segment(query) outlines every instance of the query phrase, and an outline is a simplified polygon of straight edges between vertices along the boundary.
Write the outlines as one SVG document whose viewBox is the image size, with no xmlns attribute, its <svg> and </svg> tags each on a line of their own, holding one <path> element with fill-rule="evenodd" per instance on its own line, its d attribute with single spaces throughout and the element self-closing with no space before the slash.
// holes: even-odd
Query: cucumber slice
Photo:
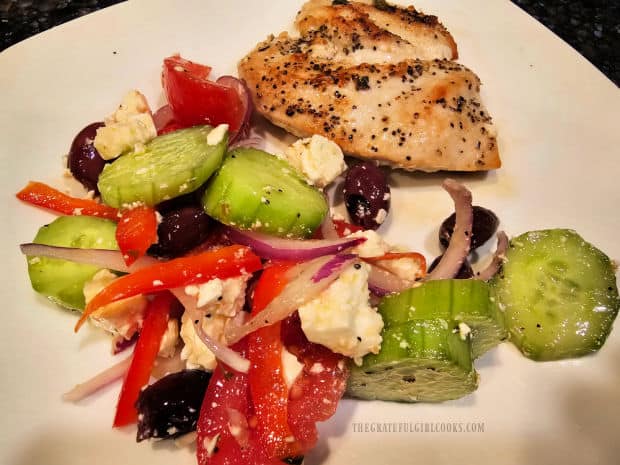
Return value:
<svg viewBox="0 0 620 465">
<path fill-rule="evenodd" d="M 67 308 L 82 311 L 85 305 L 83 290 L 84 283 L 90 280 L 100 268 L 90 265 L 80 264 L 64 260 L 33 256 L 27 256 L 28 270 L 31 283 L 34 290 L 44 295 L 57 304 Z M 116 224 L 109 220 L 86 216 L 63 216 L 56 219 L 50 224 L 40 228 L 34 239 L 34 243 L 57 246 L 116 250 L 118 248 L 115 237 Z"/>
<path fill-rule="evenodd" d="M 419 319 L 441 318 L 445 320 L 453 320 L 466 323 L 472 329 L 472 355 L 475 359 L 507 338 L 508 333 L 505 328 L 504 316 L 490 300 L 489 295 L 489 287 L 484 281 L 471 280 L 446 279 L 427 282 L 417 287 L 384 298 L 378 307 L 386 325 L 396 325 Z"/>
<path fill-rule="evenodd" d="M 226 156 L 218 173 L 212 178 L 202 199 L 203 207 L 208 214 L 224 224 L 284 237 L 308 237 L 317 229 L 328 211 L 328 206 L 324 196 L 320 191 L 308 185 L 298 173 L 288 163 L 260 150 L 245 148 L 240 148 L 231 152 Z"/>
<path fill-rule="evenodd" d="M 614 268 L 609 258 L 602 252 L 587 242 L 573 230 L 553 229 L 528 232 L 511 240 L 502 269 L 492 282 L 497 306 L 504 313 L 512 342 L 529 358 L 536 360 L 553 360 L 582 356 L 596 351 L 604 344 L 620 306 Z"/>
<path fill-rule="evenodd" d="M 410 402 L 439 402 L 459 398 L 474 391 L 478 384 L 478 376 L 472 364 L 470 334 L 462 337 L 459 331 L 457 322 L 437 319 L 413 320 L 407 323 L 386 328 L 382 334 L 383 340 L 380 354 L 365 356 L 362 366 L 352 368 L 348 384 L 347 392 L 350 396 L 365 399 Z"/>
<path fill-rule="evenodd" d="M 106 165 L 99 177 L 98 186 L 102 198 L 105 203 L 116 208 L 135 202 L 141 202 L 149 206 L 153 206 L 167 200 L 192 192 L 204 184 L 220 165 L 227 146 L 228 138 L 225 137 L 215 145 L 208 145 L 207 137 L 213 128 L 206 126 L 198 126 L 193 128 L 183 129 L 157 137 L 145 145 L 144 150 L 123 155 L 110 164 Z"/>
</svg>

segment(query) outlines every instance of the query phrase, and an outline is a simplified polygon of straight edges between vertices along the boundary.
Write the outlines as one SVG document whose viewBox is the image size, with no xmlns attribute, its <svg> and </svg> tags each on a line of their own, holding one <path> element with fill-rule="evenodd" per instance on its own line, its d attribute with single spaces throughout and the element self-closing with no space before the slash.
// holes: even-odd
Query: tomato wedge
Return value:
<svg viewBox="0 0 620 465">
<path fill-rule="evenodd" d="M 302 374 L 291 388 L 288 409 L 289 425 L 294 436 L 299 443 L 302 450 L 306 451 L 314 447 L 318 439 L 316 422 L 325 421 L 334 415 L 339 401 L 344 393 L 349 372 L 347 359 L 343 356 L 332 352 L 323 346 L 309 342 L 302 330 L 299 315 L 295 313 L 282 322 L 281 332 L 283 344 L 305 364 Z"/>
<path fill-rule="evenodd" d="M 203 124 L 217 125 L 224 123 L 228 124 L 230 133 L 236 133 L 240 129 L 244 119 L 246 109 L 239 95 L 235 89 L 206 80 L 211 68 L 184 59 L 176 55 L 164 59 L 162 78 L 162 84 L 169 104 L 172 109 L 176 122 L 185 127 Z"/>
<path fill-rule="evenodd" d="M 155 210 L 153 208 L 145 206 L 138 206 L 133 208 L 122 211 L 116 231 L 116 240 L 123 256 L 125 263 L 129 266 L 138 258 L 144 255 L 149 247 L 157 241 L 157 222 Z"/>
<path fill-rule="evenodd" d="M 170 292 L 164 292 L 156 295 L 147 307 L 142 329 L 135 347 L 131 363 L 123 382 L 117 405 L 113 426 L 119 427 L 134 423 L 137 419 L 137 412 L 135 405 L 142 388 L 148 383 L 155 359 L 158 353 L 161 341 L 167 327 L 170 310 L 174 302 L 174 298 Z"/>
<path fill-rule="evenodd" d="M 246 273 L 252 273 L 262 268 L 261 260 L 247 246 L 233 245 L 219 249 L 155 264 L 116 279 L 100 292 L 89 302 L 76 325 L 75 329 L 76 333 L 90 314 L 98 308 L 118 300 L 127 298 L 135 295 L 161 291 L 187 285 L 201 283 L 216 278 L 224 279 Z"/>
<path fill-rule="evenodd" d="M 116 221 L 118 220 L 118 212 L 116 209 L 89 199 L 84 199 L 72 197 L 43 183 L 30 181 L 28 185 L 16 194 L 17 198 L 30 204 L 46 208 L 65 215 L 84 215 L 105 218 Z"/>
<path fill-rule="evenodd" d="M 283 348 L 280 332 L 281 326 L 279 322 L 270 326 L 261 328 L 248 336 L 248 356 L 250 363 L 248 378 L 256 421 L 256 432 L 259 441 L 268 456 L 283 458 L 297 456 L 301 450 L 288 424 L 288 388 L 284 377 L 281 357 Z M 280 263 L 265 268 L 255 287 L 252 308 L 252 316 L 257 315 L 281 292 L 287 282 L 285 274 L 295 263 Z"/>
<path fill-rule="evenodd" d="M 364 228 L 349 223 L 343 220 L 334 219 L 333 222 L 337 233 L 339 237 L 344 237 L 349 234 L 364 230 Z"/>
<path fill-rule="evenodd" d="M 270 458 L 264 450 L 251 425 L 256 422 L 252 411 L 247 374 L 229 371 L 219 363 L 213 373 L 203 401 L 197 427 L 197 465 L 284 465 L 279 458 Z M 246 340 L 245 339 L 231 348 L 243 355 L 247 354 Z"/>
</svg>

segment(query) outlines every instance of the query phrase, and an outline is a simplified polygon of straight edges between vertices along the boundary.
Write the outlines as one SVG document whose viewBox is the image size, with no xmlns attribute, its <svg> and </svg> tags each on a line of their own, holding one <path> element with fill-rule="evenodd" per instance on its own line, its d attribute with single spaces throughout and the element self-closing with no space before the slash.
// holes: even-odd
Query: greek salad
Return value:
<svg viewBox="0 0 620 465">
<path fill-rule="evenodd" d="M 437 239 L 445 251 L 430 264 L 416 250 L 388 243 L 377 232 L 390 214 L 390 190 L 384 170 L 372 162 L 347 160 L 338 146 L 319 134 L 297 140 L 282 153 L 267 153 L 253 128 L 252 101 L 244 83 L 230 75 L 211 80 L 209 67 L 174 56 L 163 59 L 162 84 L 168 105 L 154 111 L 137 89 L 126 93 L 117 109 L 102 121 L 89 124 L 75 136 L 67 158 L 67 172 L 84 186 L 86 195 L 80 199 L 40 182 L 29 182 L 16 196 L 23 202 L 57 212 L 59 218 L 40 228 L 32 242 L 22 244 L 32 288 L 60 306 L 77 311 L 76 332 L 87 323 L 108 333 L 120 362 L 63 394 L 66 401 L 77 403 L 114 381 L 122 380 L 112 426 L 137 425 L 136 441 L 173 439 L 182 445 L 195 443 L 198 464 L 298 464 L 317 441 L 317 422 L 329 420 L 343 396 L 399 402 L 438 402 L 463 397 L 476 390 L 479 380 L 473 361 L 507 339 L 533 360 L 555 360 L 592 354 L 603 346 L 620 307 L 614 262 L 572 230 L 556 229 L 525 232 L 509 240 L 494 212 L 473 204 L 470 190 L 450 178 L 440 185 L 454 201 L 454 212 L 447 212 Z M 468 257 L 489 239 L 498 242 L 488 268 L 474 270 Z M 338 181 L 349 218 L 333 214 L 324 189 Z"/>
</svg>

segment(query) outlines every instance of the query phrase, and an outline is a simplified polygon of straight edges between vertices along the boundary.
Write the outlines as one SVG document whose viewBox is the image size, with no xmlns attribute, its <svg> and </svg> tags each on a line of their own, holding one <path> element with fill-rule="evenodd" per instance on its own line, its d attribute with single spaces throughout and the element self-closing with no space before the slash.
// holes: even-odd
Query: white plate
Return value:
<svg viewBox="0 0 620 465">
<path fill-rule="evenodd" d="M 8 49 L 0 55 L 0 155 L 0 191 L 6 210 L 0 237 L 3 243 L 0 409 L 0 463 L 8 465 L 139 464 L 193 464 L 192 454 L 164 444 L 133 443 L 134 428 L 116 432 L 110 428 L 118 385 L 78 406 L 63 404 L 59 395 L 72 385 L 110 364 L 107 339 L 93 331 L 72 332 L 75 316 L 51 305 L 30 290 L 25 261 L 18 251 L 18 243 L 30 240 L 40 226 L 53 216 L 18 203 L 13 196 L 29 179 L 60 183 L 62 158 L 77 130 L 111 112 L 126 90 L 141 88 L 155 107 L 162 99 L 158 80 L 162 58 L 176 52 L 214 67 L 214 76 L 234 72 L 236 61 L 267 35 L 289 27 L 302 1 L 141 1 L 121 4 L 63 25 Z M 475 202 L 498 212 L 504 229 L 514 235 L 534 228 L 571 227 L 612 256 L 620 259 L 619 117 L 620 95 L 616 87 L 573 50 L 508 1 L 445 1 L 419 0 L 416 5 L 427 13 L 437 14 L 459 43 L 460 61 L 474 69 L 483 80 L 483 97 L 498 127 L 503 169 L 486 175 L 458 176 L 473 190 Z M 522 357 L 507 343 L 477 362 L 482 384 L 476 393 L 463 399 L 438 405 L 413 405 L 344 401 L 333 420 L 321 426 L 322 439 L 306 464 L 362 464 L 457 463 L 550 464 L 617 463 L 620 452 L 620 334 L 617 328 L 598 355 L 566 362 L 534 363 Z M 430 258 L 438 253 L 435 236 L 439 222 L 452 210 L 448 196 L 439 189 L 441 176 L 397 173 L 391 178 L 394 189 L 391 219 L 386 229 L 388 238 L 424 252 Z M 406 423 L 413 431 L 426 422 L 445 429 L 450 424 L 484 423 L 484 433 L 392 432 L 355 432 L 352 423 Z"/>
</svg>

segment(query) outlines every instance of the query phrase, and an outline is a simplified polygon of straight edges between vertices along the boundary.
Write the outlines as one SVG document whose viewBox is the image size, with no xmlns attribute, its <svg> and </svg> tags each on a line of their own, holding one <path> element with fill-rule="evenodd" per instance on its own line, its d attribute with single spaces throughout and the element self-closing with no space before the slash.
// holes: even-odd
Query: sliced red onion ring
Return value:
<svg viewBox="0 0 620 465">
<path fill-rule="evenodd" d="M 236 352 L 225 345 L 220 343 L 204 332 L 202 325 L 204 317 L 204 313 L 197 308 L 196 303 L 196 299 L 186 294 L 183 288 L 176 288 L 171 291 L 184 307 L 192 321 L 199 321 L 194 326 L 196 333 L 205 345 L 214 355 L 217 359 L 229 366 L 233 370 L 243 373 L 247 373 L 250 365 L 249 361 Z"/>
<path fill-rule="evenodd" d="M 155 112 L 152 117 L 157 131 L 158 133 L 166 126 L 174 120 L 174 114 L 170 105 L 164 105 Z"/>
<path fill-rule="evenodd" d="M 292 278 L 279 295 L 269 303 L 261 313 L 240 326 L 227 326 L 226 331 L 226 338 L 229 343 L 234 343 L 256 330 L 282 320 L 302 306 L 315 298 L 332 284 L 348 266 L 356 262 L 357 257 L 349 254 L 348 258 L 337 267 L 332 269 L 332 274 L 317 281 L 313 278 L 337 256 L 327 255 L 299 265 L 290 270 L 288 274 Z"/>
<path fill-rule="evenodd" d="M 452 179 L 449 178 L 443 181 L 442 187 L 449 193 L 453 200 L 455 205 L 456 219 L 454 230 L 448 247 L 439 263 L 433 271 L 426 276 L 426 280 L 433 280 L 453 278 L 458 272 L 463 262 L 468 256 L 470 249 L 470 244 L 473 220 L 472 199 L 471 192 L 463 185 Z"/>
<path fill-rule="evenodd" d="M 124 351 L 135 344 L 137 341 L 139 333 L 135 332 L 130 339 L 126 339 L 123 335 L 117 335 L 113 337 L 112 342 L 112 354 L 115 355 Z"/>
<path fill-rule="evenodd" d="M 236 140 L 246 138 L 250 129 L 250 118 L 253 111 L 253 104 L 250 92 L 245 83 L 239 79 L 233 76 L 226 75 L 218 78 L 216 82 L 218 84 L 235 89 L 241 100 L 242 105 L 244 106 L 244 115 L 238 131 L 233 135 L 229 141 L 229 145 L 233 144 Z"/>
<path fill-rule="evenodd" d="M 248 422 L 246 416 L 238 410 L 230 408 L 226 408 L 229 418 L 228 425 L 231 433 L 241 448 L 248 448 L 250 436 Z"/>
<path fill-rule="evenodd" d="M 411 282 L 403 279 L 387 270 L 381 267 L 369 263 L 371 268 L 368 279 L 368 285 L 371 292 L 378 296 L 384 296 L 393 293 L 401 292 L 412 287 L 415 282 Z"/>
<path fill-rule="evenodd" d="M 339 270 L 342 266 L 346 264 L 348 265 L 350 261 L 356 259 L 358 255 L 352 254 L 339 254 L 335 256 L 318 270 L 316 274 L 312 277 L 312 281 L 316 283 L 332 275 Z"/>
<path fill-rule="evenodd" d="M 78 384 L 72 389 L 61 396 L 66 402 L 77 402 L 93 394 L 109 384 L 117 380 L 122 378 L 129 368 L 133 355 L 130 356 L 93 377 L 82 383 Z"/>
<path fill-rule="evenodd" d="M 66 260 L 84 264 L 88 264 L 123 272 L 131 272 L 152 264 L 158 261 L 152 257 L 144 256 L 135 261 L 130 267 L 127 267 L 120 252 L 115 250 L 95 249 L 85 249 L 44 245 L 40 244 L 29 243 L 20 245 L 20 249 L 24 255 L 33 256 L 40 256 Z"/>
<path fill-rule="evenodd" d="M 330 254 L 334 254 L 359 244 L 366 240 L 364 237 L 348 237 L 329 240 L 300 240 L 280 238 L 256 232 L 238 230 L 228 227 L 227 232 L 228 236 L 233 242 L 251 247 L 256 254 L 263 258 L 291 260 L 308 260 Z"/>
<path fill-rule="evenodd" d="M 325 218 L 320 227 L 320 229 L 323 239 L 328 240 L 333 239 L 337 239 L 340 237 L 337 232 L 331 216 L 328 212 Z"/>
<path fill-rule="evenodd" d="M 233 149 L 242 147 L 249 148 L 254 148 L 264 150 L 266 145 L 266 140 L 260 134 L 256 132 L 254 128 L 250 126 L 250 128 L 244 138 L 239 137 L 231 144 L 229 144 L 229 149 Z"/>
<path fill-rule="evenodd" d="M 486 281 L 493 277 L 497 273 L 505 259 L 505 254 L 508 248 L 509 242 L 507 235 L 502 231 L 497 231 L 497 247 L 491 262 L 485 269 L 475 275 L 474 279 Z"/>
</svg>

